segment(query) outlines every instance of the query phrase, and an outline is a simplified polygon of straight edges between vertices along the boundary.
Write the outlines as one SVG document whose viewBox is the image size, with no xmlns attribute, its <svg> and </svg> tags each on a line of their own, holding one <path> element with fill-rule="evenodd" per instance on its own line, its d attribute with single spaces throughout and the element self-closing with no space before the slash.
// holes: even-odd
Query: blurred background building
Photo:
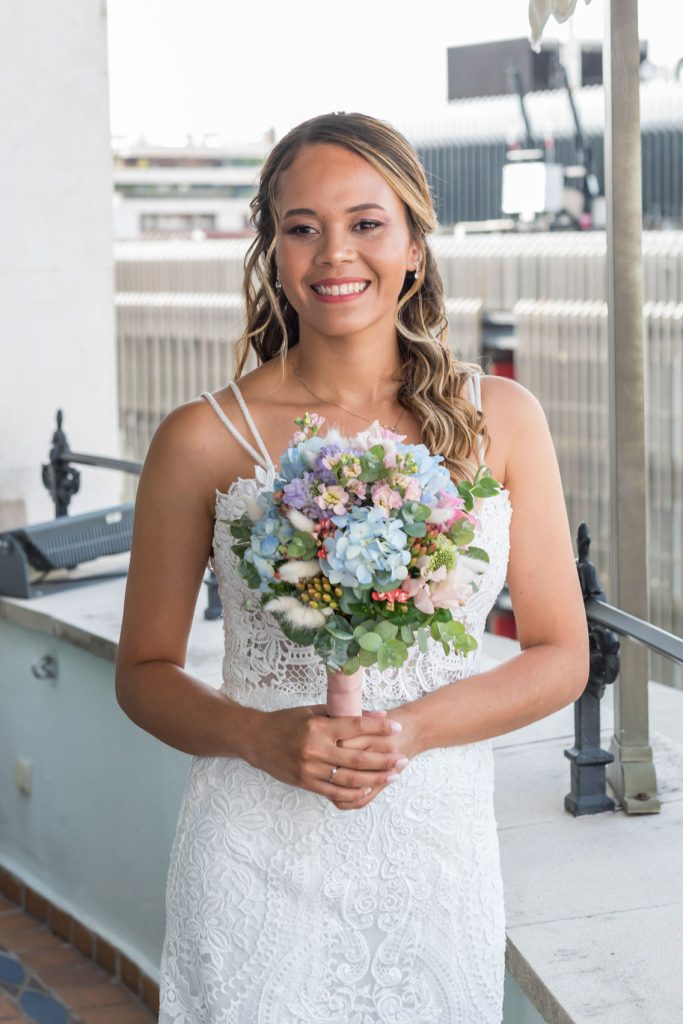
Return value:
<svg viewBox="0 0 683 1024">
<path fill-rule="evenodd" d="M 233 237 L 249 233 L 249 200 L 253 194 L 255 181 L 267 150 L 267 143 L 212 145 L 190 139 L 185 147 L 153 145 L 141 140 L 135 143 L 116 142 L 114 149 L 114 233 L 116 237 L 139 238 L 180 237 Z"/>
</svg>

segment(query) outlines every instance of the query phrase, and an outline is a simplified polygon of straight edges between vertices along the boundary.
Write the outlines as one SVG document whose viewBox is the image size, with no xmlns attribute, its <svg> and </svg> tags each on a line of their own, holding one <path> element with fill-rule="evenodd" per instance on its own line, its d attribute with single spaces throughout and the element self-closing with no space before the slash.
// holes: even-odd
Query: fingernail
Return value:
<svg viewBox="0 0 683 1024">
<path fill-rule="evenodd" d="M 365 789 L 363 795 L 368 795 L 371 793 L 372 789 L 372 787 L 369 787 Z"/>
<path fill-rule="evenodd" d="M 393 772 L 392 772 L 388 774 L 387 778 L 387 782 L 392 782 L 396 780 L 400 777 L 399 773 Z"/>
<path fill-rule="evenodd" d="M 402 731 L 402 724 L 391 719 L 390 723 L 390 727 L 393 732 L 398 732 Z"/>
<path fill-rule="evenodd" d="M 399 769 L 403 769 L 409 762 L 409 758 L 402 757 L 395 763 L 395 768 Z"/>
</svg>

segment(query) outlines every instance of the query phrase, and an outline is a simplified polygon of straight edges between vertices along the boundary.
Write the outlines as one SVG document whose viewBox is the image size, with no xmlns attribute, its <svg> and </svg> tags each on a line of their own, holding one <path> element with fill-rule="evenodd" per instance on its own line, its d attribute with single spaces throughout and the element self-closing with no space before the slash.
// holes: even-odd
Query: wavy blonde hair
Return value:
<svg viewBox="0 0 683 1024">
<path fill-rule="evenodd" d="M 422 424 L 421 439 L 434 453 L 441 453 L 453 480 L 471 479 L 470 453 L 474 450 L 478 466 L 477 438 L 480 434 L 488 451 L 490 438 L 483 414 L 461 395 L 467 374 L 484 372 L 478 363 L 458 361 L 447 345 L 448 323 L 444 307 L 443 283 L 435 260 L 427 244 L 427 235 L 437 227 L 437 219 L 427 180 L 416 152 L 404 136 L 386 122 L 364 114 L 340 112 L 320 115 L 300 123 L 273 146 L 262 167 L 257 192 L 251 201 L 250 223 L 257 233 L 245 256 L 243 293 L 246 309 L 246 328 L 236 344 L 235 376 L 239 379 L 253 349 L 259 364 L 284 355 L 299 341 L 299 318 L 282 291 L 274 286 L 277 275 L 274 253 L 280 228 L 275 199 L 279 179 L 304 145 L 323 143 L 340 145 L 366 159 L 383 177 L 405 204 L 411 239 L 420 247 L 419 273 L 407 271 L 394 316 L 401 362 L 397 400 Z"/>
</svg>

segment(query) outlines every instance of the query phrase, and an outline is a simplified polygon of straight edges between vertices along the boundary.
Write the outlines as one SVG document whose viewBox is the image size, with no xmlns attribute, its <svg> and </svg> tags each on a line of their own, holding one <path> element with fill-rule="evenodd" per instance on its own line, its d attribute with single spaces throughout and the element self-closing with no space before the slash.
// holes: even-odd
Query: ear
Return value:
<svg viewBox="0 0 683 1024">
<path fill-rule="evenodd" d="M 421 257 L 420 248 L 416 243 L 412 243 L 410 247 L 410 255 L 409 259 L 413 264 L 413 266 L 408 268 L 409 271 L 413 271 L 416 269 L 416 265 L 418 261 Z"/>
</svg>

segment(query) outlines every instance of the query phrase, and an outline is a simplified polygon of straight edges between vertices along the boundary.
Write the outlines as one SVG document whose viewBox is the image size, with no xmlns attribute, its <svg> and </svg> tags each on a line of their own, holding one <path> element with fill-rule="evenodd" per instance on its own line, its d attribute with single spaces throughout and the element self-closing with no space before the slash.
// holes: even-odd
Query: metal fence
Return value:
<svg viewBox="0 0 683 1024">
<path fill-rule="evenodd" d="M 607 305 L 603 302 L 541 301 L 522 300 L 513 307 L 518 332 L 515 359 L 516 379 L 536 395 L 544 408 L 558 456 L 572 537 L 583 519 L 591 524 L 591 560 L 597 565 L 606 594 L 610 588 L 610 447 L 608 409 L 608 365 Z M 648 303 L 644 306 L 645 328 L 646 439 L 648 475 L 648 589 L 651 622 L 682 637 L 683 631 L 683 303 Z M 650 654 L 650 677 L 683 689 L 683 667 L 658 655 Z"/>
<path fill-rule="evenodd" d="M 429 240 L 444 282 L 450 345 L 462 360 L 481 360 L 483 316 L 491 311 L 512 310 L 516 326 L 514 376 L 538 397 L 545 409 L 558 454 L 573 538 L 580 520 L 587 519 L 593 532 L 593 559 L 609 588 L 609 451 L 607 375 L 605 233 L 553 233 L 540 235 L 471 236 L 460 239 L 440 234 Z M 234 373 L 233 348 L 243 328 L 241 289 L 248 238 L 226 241 L 119 242 L 116 247 L 119 398 L 123 456 L 143 461 L 156 426 L 170 410 L 205 390 L 219 390 Z M 647 368 L 648 460 L 650 483 L 649 526 L 649 580 L 652 622 L 675 633 L 683 633 L 683 513 L 681 496 L 683 461 L 683 329 L 683 232 L 643 232 L 645 315 L 648 347 Z M 680 668 L 653 654 L 651 677 L 683 687 Z"/>
<path fill-rule="evenodd" d="M 606 232 L 552 232 L 525 234 L 470 235 L 462 238 L 444 233 L 434 235 L 429 240 L 449 298 L 480 298 L 486 310 L 510 310 L 519 299 L 555 299 L 606 300 Z M 115 249 L 117 294 L 136 292 L 241 294 L 248 239 L 222 241 L 117 242 Z M 683 231 L 644 231 L 643 235 L 644 291 L 645 301 L 678 301 L 683 299 Z"/>
</svg>

